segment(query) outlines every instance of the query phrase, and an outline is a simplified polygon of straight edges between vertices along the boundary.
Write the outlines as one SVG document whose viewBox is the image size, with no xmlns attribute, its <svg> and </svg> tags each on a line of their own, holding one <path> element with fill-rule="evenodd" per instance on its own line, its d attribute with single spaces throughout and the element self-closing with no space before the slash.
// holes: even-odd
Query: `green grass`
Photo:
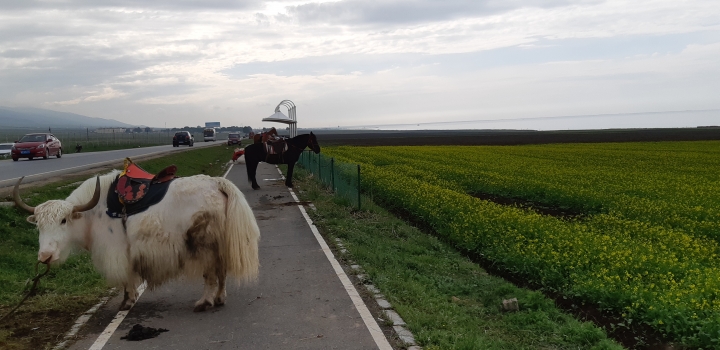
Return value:
<svg viewBox="0 0 720 350">
<path fill-rule="evenodd" d="M 427 349 L 622 349 L 619 345 L 607 338 L 605 332 L 590 323 L 580 322 L 560 311 L 553 302 L 537 292 L 519 288 L 501 279 L 488 275 L 484 270 L 446 243 L 409 225 L 373 203 L 367 197 L 363 198 L 363 210 L 357 211 L 346 206 L 346 201 L 335 197 L 309 178 L 306 170 L 299 168 L 295 174 L 295 185 L 302 199 L 312 201 L 319 210 L 309 213 L 328 242 L 334 242 L 334 238 L 342 239 L 349 253 L 349 257 L 362 266 L 366 273 L 404 319 L 420 344 Z M 513 313 L 503 312 L 501 307 L 502 299 L 518 298 L 521 311 Z"/>
<path fill-rule="evenodd" d="M 95 272 L 88 253 L 79 253 L 70 257 L 64 265 L 52 268 L 49 274 L 41 280 L 37 296 L 30 298 L 6 324 L 11 327 L 0 334 L 0 347 L 21 348 L 33 348 L 44 347 L 55 341 L 55 337 L 68 330 L 71 324 L 62 324 L 71 320 L 97 302 L 98 298 L 108 293 L 108 288 L 99 274 Z M 25 282 L 34 276 L 34 266 L 37 258 L 38 234 L 35 226 L 26 222 L 27 213 L 13 207 L 0 207 L 0 316 L 4 316 L 23 296 L 26 289 Z M 231 157 L 233 151 L 224 146 L 217 146 L 177 153 L 164 157 L 138 162 L 145 169 L 150 172 L 156 172 L 171 164 L 178 165 L 178 176 L 189 176 L 197 174 L 204 174 L 212 176 L 221 176 L 225 170 L 225 164 Z M 27 203 L 34 206 L 47 200 L 65 198 L 77 187 L 74 183 L 82 179 L 74 179 L 26 190 L 21 193 Z M 28 339 L 12 337 L 12 332 L 27 328 L 39 327 L 51 327 L 49 334 L 44 334 L 43 338 L 34 342 Z M 59 328 L 51 324 L 58 323 L 57 317 L 51 315 L 59 315 L 62 320 Z M 36 317 L 38 313 L 51 316 Z M 58 329 L 53 334 L 51 325 Z"/>
</svg>

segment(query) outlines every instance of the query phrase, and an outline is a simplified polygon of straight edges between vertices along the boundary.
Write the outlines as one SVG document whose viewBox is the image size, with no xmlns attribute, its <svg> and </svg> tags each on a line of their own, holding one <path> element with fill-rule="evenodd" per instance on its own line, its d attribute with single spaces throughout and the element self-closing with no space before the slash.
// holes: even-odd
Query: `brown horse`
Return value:
<svg viewBox="0 0 720 350">
<path fill-rule="evenodd" d="M 271 136 L 278 137 L 278 135 L 277 131 L 274 126 L 271 129 L 265 132 L 259 133 L 254 135 L 253 138 L 255 144 L 260 143 L 264 143 L 268 141 L 271 137 Z"/>
</svg>

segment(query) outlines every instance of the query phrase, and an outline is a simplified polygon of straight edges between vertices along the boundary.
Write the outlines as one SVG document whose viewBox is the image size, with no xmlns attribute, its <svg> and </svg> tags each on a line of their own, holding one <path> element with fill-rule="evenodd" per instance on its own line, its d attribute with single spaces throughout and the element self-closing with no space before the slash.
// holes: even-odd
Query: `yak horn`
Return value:
<svg viewBox="0 0 720 350">
<path fill-rule="evenodd" d="M 35 207 L 30 206 L 23 202 L 21 198 L 20 197 L 19 191 L 19 187 L 21 183 L 24 178 L 24 176 L 23 175 L 18 181 L 15 186 L 13 191 L 13 195 L 14 201 L 16 205 L 17 206 L 31 213 L 32 215 L 35 211 Z"/>
<path fill-rule="evenodd" d="M 73 213 L 79 212 L 83 212 L 94 208 L 98 203 L 100 198 L 100 184 L 99 175 L 97 178 L 95 191 L 93 196 L 91 200 L 87 203 L 84 205 L 78 205 L 74 206 L 73 211 Z"/>
</svg>

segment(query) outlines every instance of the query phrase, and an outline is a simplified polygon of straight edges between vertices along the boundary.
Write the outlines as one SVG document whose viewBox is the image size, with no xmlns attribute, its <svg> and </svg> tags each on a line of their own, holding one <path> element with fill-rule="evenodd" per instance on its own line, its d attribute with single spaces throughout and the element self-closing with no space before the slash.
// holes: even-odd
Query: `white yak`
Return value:
<svg viewBox="0 0 720 350">
<path fill-rule="evenodd" d="M 39 232 L 39 245 L 38 260 L 52 264 L 62 263 L 76 247 L 90 251 L 95 268 L 106 278 L 109 284 L 124 288 L 125 294 L 120 310 L 130 309 L 137 300 L 137 288 L 145 279 L 150 289 L 180 275 L 203 276 L 205 283 L 203 295 L 195 304 L 195 311 L 203 311 L 210 307 L 224 304 L 226 298 L 225 277 L 229 275 L 240 281 L 249 281 L 257 278 L 259 266 L 258 247 L 260 232 L 251 209 L 244 196 L 236 186 L 226 179 L 201 175 L 174 179 L 163 200 L 144 211 L 127 217 L 126 226 L 120 219 L 107 216 L 107 197 L 109 188 L 119 172 L 115 170 L 107 174 L 86 180 L 66 200 L 50 200 L 31 208 L 20 199 L 19 188 L 22 177 L 14 188 L 14 198 L 17 205 L 33 214 L 26 220 L 37 225 Z"/>
</svg>

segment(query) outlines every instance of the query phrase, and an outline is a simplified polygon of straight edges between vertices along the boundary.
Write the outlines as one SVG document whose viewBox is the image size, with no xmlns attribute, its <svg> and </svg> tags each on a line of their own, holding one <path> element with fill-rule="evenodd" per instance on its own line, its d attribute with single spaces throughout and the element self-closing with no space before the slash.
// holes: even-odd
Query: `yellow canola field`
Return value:
<svg viewBox="0 0 720 350">
<path fill-rule="evenodd" d="M 720 248 L 720 142 L 677 142 L 508 146 L 336 147 L 323 150 L 338 160 L 361 164 L 364 191 L 386 205 L 425 223 L 460 248 L 483 256 L 511 272 L 544 287 L 622 314 L 628 322 L 645 322 L 678 341 L 690 346 L 715 348 L 720 345 Z M 477 198 L 479 194 L 520 200 L 533 206 L 556 208 L 584 214 L 574 219 L 543 215 L 526 208 L 498 204 Z"/>
</svg>

